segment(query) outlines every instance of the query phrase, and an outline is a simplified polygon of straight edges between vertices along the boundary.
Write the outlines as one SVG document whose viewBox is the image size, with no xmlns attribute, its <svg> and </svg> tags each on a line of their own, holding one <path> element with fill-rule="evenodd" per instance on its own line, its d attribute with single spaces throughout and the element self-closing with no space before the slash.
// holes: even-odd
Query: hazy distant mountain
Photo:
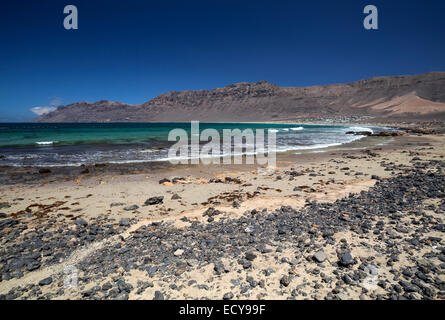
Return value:
<svg viewBox="0 0 445 320">
<path fill-rule="evenodd" d="M 204 121 L 246 121 L 291 120 L 310 117 L 351 116 L 371 115 L 381 119 L 400 118 L 414 118 L 445 119 L 445 71 L 424 74 L 404 76 L 377 77 L 346 84 L 340 84 L 306 87 L 279 87 L 264 81 L 253 83 L 239 83 L 211 90 L 204 90 L 173 92 L 162 94 L 147 102 L 139 105 L 131 105 L 103 100 L 94 103 L 80 102 L 58 107 L 57 110 L 41 116 L 33 121 L 38 122 L 159 122 L 199 120 Z"/>
</svg>

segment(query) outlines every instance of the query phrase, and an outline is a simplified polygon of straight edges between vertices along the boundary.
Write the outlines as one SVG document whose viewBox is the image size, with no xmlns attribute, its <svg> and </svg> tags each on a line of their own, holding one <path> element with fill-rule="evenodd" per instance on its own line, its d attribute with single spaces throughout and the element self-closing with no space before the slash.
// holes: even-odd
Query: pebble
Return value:
<svg viewBox="0 0 445 320">
<path fill-rule="evenodd" d="M 345 251 L 345 252 L 339 255 L 339 262 L 341 265 L 346 267 L 347 266 L 354 264 L 354 260 L 351 255 L 349 251 Z"/>
<path fill-rule="evenodd" d="M 39 285 L 42 286 L 48 285 L 52 283 L 53 281 L 52 277 L 48 277 L 46 278 L 45 278 L 39 281 Z"/>
<path fill-rule="evenodd" d="M 164 295 L 159 291 L 155 291 L 154 299 L 152 300 L 164 300 Z"/>
<path fill-rule="evenodd" d="M 137 205 L 133 205 L 125 207 L 124 208 L 125 211 L 131 211 L 136 210 L 140 207 Z"/>
<path fill-rule="evenodd" d="M 291 280 L 289 276 L 288 275 L 284 275 L 280 280 L 280 282 L 283 286 L 287 287 L 290 284 Z"/>
<path fill-rule="evenodd" d="M 223 300 L 229 300 L 233 298 L 234 296 L 235 295 L 231 292 L 227 292 L 229 293 L 225 293 L 223 296 Z"/>
<path fill-rule="evenodd" d="M 122 226 L 128 226 L 126 227 L 130 226 L 130 219 L 128 218 L 123 218 L 119 221 L 119 225 Z"/>
<path fill-rule="evenodd" d="M 327 255 L 321 250 L 319 251 L 318 252 L 314 254 L 313 259 L 319 263 L 325 262 L 324 261 L 327 259 Z"/>
<path fill-rule="evenodd" d="M 162 196 L 155 196 L 157 197 L 152 197 L 146 200 L 144 204 L 145 205 L 147 206 L 150 205 L 162 204 L 163 202 L 164 197 Z"/>
</svg>

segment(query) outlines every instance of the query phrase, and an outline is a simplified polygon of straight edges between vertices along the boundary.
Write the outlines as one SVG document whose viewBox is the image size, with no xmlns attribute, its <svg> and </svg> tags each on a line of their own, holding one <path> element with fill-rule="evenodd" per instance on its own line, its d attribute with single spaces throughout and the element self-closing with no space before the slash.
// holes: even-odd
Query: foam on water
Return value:
<svg viewBox="0 0 445 320">
<path fill-rule="evenodd" d="M 38 145 L 51 145 L 55 143 L 57 143 L 57 141 L 39 141 L 35 143 Z"/>
<path fill-rule="evenodd" d="M 172 123 L 170 124 L 65 124 L 59 125 L 25 124 L 27 126 L 0 124 L 0 159 L 0 165 L 27 166 L 79 166 L 83 164 L 108 163 L 123 164 L 173 160 L 168 155 L 169 146 L 176 142 L 167 142 L 169 131 L 176 128 L 182 128 L 190 134 L 190 123 Z M 348 131 L 363 131 L 372 132 L 382 129 L 374 127 L 349 126 L 282 124 L 247 124 L 235 123 L 229 124 L 220 123 L 216 124 L 200 124 L 200 131 L 210 128 L 216 128 L 222 137 L 222 129 L 238 129 L 242 131 L 246 129 L 265 129 L 265 150 L 252 150 L 251 146 L 243 145 L 241 155 L 249 155 L 267 151 L 267 136 L 268 130 L 276 134 L 276 152 L 300 151 L 315 152 L 323 152 L 323 149 L 347 144 L 365 138 L 365 135 L 346 135 Z M 201 156 L 205 158 L 229 156 L 221 152 L 217 155 L 207 154 Z M 208 142 L 202 141 L 200 148 Z"/>
</svg>

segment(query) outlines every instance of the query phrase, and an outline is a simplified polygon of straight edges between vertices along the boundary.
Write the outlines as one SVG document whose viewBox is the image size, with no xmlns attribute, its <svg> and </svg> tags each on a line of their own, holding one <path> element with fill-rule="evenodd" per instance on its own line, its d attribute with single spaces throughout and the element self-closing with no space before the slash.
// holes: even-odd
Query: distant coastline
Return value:
<svg viewBox="0 0 445 320">
<path fill-rule="evenodd" d="M 140 105 L 133 105 L 105 100 L 94 102 L 79 102 L 59 107 L 53 111 L 42 115 L 32 121 L 44 123 L 84 122 L 103 123 L 128 122 L 181 122 L 195 120 L 203 122 L 232 122 L 297 121 L 301 119 L 320 119 L 344 122 L 341 118 L 357 121 L 405 121 L 410 120 L 422 121 L 445 120 L 445 72 L 433 72 L 424 74 L 404 76 L 377 77 L 345 84 L 337 84 L 322 86 L 300 87 L 280 87 L 265 81 L 253 83 L 240 83 L 210 90 L 199 90 L 164 93 Z"/>
</svg>

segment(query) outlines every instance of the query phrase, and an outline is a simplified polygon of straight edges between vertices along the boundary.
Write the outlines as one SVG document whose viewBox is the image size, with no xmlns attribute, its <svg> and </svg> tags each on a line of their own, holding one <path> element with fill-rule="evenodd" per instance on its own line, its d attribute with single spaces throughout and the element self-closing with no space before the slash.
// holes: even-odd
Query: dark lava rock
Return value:
<svg viewBox="0 0 445 320">
<path fill-rule="evenodd" d="M 232 183 L 241 184 L 242 182 L 241 180 L 237 178 L 225 177 L 225 180 L 223 180 L 227 183 Z"/>
<path fill-rule="evenodd" d="M 88 222 L 82 218 L 77 218 L 79 219 L 76 219 L 75 223 L 76 225 L 86 227 L 88 224 Z"/>
<path fill-rule="evenodd" d="M 345 251 L 345 252 L 339 255 L 339 264 L 343 266 L 348 266 L 354 264 L 355 261 L 354 260 L 351 255 L 349 251 Z"/>
<path fill-rule="evenodd" d="M 327 258 L 327 255 L 321 250 L 319 251 L 315 254 L 314 253 L 313 259 L 318 262 L 320 263 L 324 262 Z"/>
<path fill-rule="evenodd" d="M 278 231 L 277 229 L 278 234 L 282 235 L 286 234 L 289 230 L 287 226 L 283 225 L 282 225 L 278 227 Z"/>
<path fill-rule="evenodd" d="M 105 163 L 98 163 L 94 164 L 94 167 L 98 168 L 102 168 L 107 167 L 107 164 Z"/>
<path fill-rule="evenodd" d="M 35 261 L 32 261 L 26 265 L 26 269 L 29 271 L 32 271 L 37 269 L 40 268 L 41 265 L 40 262 L 33 260 Z"/>
<path fill-rule="evenodd" d="M 115 202 L 110 204 L 110 208 L 117 206 L 121 206 L 125 205 L 125 203 Z"/>
<path fill-rule="evenodd" d="M 94 293 L 95 292 L 91 289 L 87 290 L 83 292 L 82 291 L 82 296 L 85 297 L 89 297 L 93 295 Z"/>
<path fill-rule="evenodd" d="M 154 299 L 152 300 L 164 300 L 164 295 L 159 291 L 155 291 Z"/>
<path fill-rule="evenodd" d="M 183 177 L 176 177 L 172 179 L 171 182 L 175 184 L 182 182 L 180 181 L 184 181 L 187 180 Z"/>
<path fill-rule="evenodd" d="M 136 210 L 140 207 L 136 205 L 132 205 L 130 206 L 124 207 L 125 212 L 126 211 L 131 211 Z"/>
<path fill-rule="evenodd" d="M 214 270 L 217 275 L 219 275 L 225 272 L 229 272 L 230 270 L 224 266 L 225 265 L 221 262 L 216 262 L 218 263 L 214 263 Z"/>
<path fill-rule="evenodd" d="M 403 280 L 400 280 L 399 283 L 402 288 L 407 292 L 420 292 L 421 290 L 420 288 L 415 285 Z"/>
<path fill-rule="evenodd" d="M 248 252 L 245 254 L 245 258 L 250 261 L 253 261 L 257 256 L 252 252 Z"/>
<path fill-rule="evenodd" d="M 37 171 L 41 174 L 47 174 L 51 173 L 51 170 L 47 168 L 42 168 Z"/>
<path fill-rule="evenodd" d="M 130 226 L 130 219 L 128 218 L 122 218 L 119 223 L 120 227 L 121 226 L 127 227 Z"/>
<path fill-rule="evenodd" d="M 287 287 L 290 283 L 291 280 L 289 276 L 288 275 L 284 275 L 280 280 L 280 282 L 283 286 Z"/>
<path fill-rule="evenodd" d="M 144 204 L 145 205 L 154 205 L 163 203 L 164 196 L 163 198 L 163 196 L 159 196 L 155 197 L 152 197 L 146 200 Z"/>
<path fill-rule="evenodd" d="M 213 217 L 214 216 L 221 214 L 222 212 L 218 210 L 216 210 L 212 207 L 210 208 L 208 208 L 203 214 L 203 216 Z"/>
<path fill-rule="evenodd" d="M 39 281 L 39 285 L 42 286 L 51 284 L 53 281 L 52 277 L 48 277 Z"/>
<path fill-rule="evenodd" d="M 104 284 L 103 284 L 101 288 L 102 291 L 106 291 L 112 288 L 112 285 L 108 282 Z"/>
<path fill-rule="evenodd" d="M 223 300 L 229 300 L 233 298 L 234 296 L 235 295 L 231 292 L 227 292 L 229 293 L 225 293 L 223 297 Z"/>
<path fill-rule="evenodd" d="M 174 200 L 176 200 L 183 199 L 176 193 L 172 195 L 171 199 Z"/>
</svg>

